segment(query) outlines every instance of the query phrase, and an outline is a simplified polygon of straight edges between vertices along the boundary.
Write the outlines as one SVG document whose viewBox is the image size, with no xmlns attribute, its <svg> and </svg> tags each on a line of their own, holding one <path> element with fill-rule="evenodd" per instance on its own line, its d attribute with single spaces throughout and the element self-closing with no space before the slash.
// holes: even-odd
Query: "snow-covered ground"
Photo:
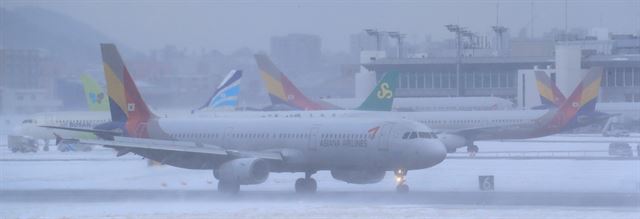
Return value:
<svg viewBox="0 0 640 219">
<path fill-rule="evenodd" d="M 429 191 L 477 191 L 477 177 L 481 175 L 495 175 L 496 191 L 556 192 L 640 192 L 640 161 L 636 160 L 617 161 L 605 160 L 459 160 L 449 159 L 430 169 L 410 171 L 407 179 L 412 190 Z M 167 166 L 148 166 L 147 161 L 133 155 L 127 155 L 116 159 L 113 153 L 101 152 L 97 154 L 76 152 L 70 153 L 71 157 L 77 158 L 83 155 L 99 159 L 94 160 L 8 161 L 1 161 L 0 189 L 138 189 L 216 189 L 216 182 L 211 170 L 188 170 Z M 381 183 L 366 185 L 356 185 L 334 180 L 328 171 L 322 171 L 313 176 L 318 180 L 319 191 L 393 191 L 394 179 L 390 172 Z M 265 184 L 242 187 L 243 190 L 292 191 L 295 180 L 304 174 L 298 173 L 272 173 Z M 59 153 L 53 153 L 55 158 L 60 157 Z"/>
<path fill-rule="evenodd" d="M 3 203 L 0 207 L 0 215 L 4 218 L 51 218 L 60 219 L 77 218 L 100 219 L 184 219 L 239 218 L 290 219 L 309 218 L 320 219 L 324 218 L 339 219 L 378 218 L 382 219 L 393 218 L 414 218 L 488 219 L 503 219 L 512 218 L 531 219 L 550 218 L 567 219 L 571 218 L 590 219 L 637 219 L 640 215 L 640 211 L 636 208 L 605 208 L 541 207 L 465 206 L 448 205 L 444 206 L 404 205 L 391 205 L 327 203 L 285 202 L 215 202 L 109 202 L 107 203 L 85 203 L 81 204 L 71 203 Z"/>
<path fill-rule="evenodd" d="M 51 201 L 47 199 L 31 201 L 13 201 L 0 198 L 0 218 L 257 218 L 475 218 L 640 218 L 640 203 L 636 206 L 577 207 L 573 206 L 548 207 L 484 205 L 453 205 L 364 202 L 309 201 L 304 199 L 250 200 L 221 201 L 217 200 L 150 200 L 138 199 L 127 201 L 67 201 Z M 210 170 L 188 170 L 165 166 L 148 166 L 146 161 L 132 154 L 117 158 L 111 150 L 99 148 L 91 152 L 64 153 L 55 151 L 24 154 L 13 154 L 1 145 L 0 150 L 0 191 L 37 191 L 41 190 L 70 191 L 96 190 L 109 191 L 215 191 L 217 183 Z M 628 195 L 637 198 L 640 194 L 640 160 L 495 160 L 449 159 L 433 168 L 409 172 L 407 180 L 413 192 L 451 192 L 472 193 L 478 191 L 478 175 L 491 175 L 495 176 L 495 193 L 509 193 L 517 198 L 519 193 L 574 193 L 578 194 L 599 193 Z M 354 185 L 334 180 L 329 172 L 323 171 L 313 176 L 318 182 L 318 194 L 358 192 L 394 195 L 394 179 L 390 173 L 379 183 L 367 185 Z M 608 144 L 602 143 L 585 144 L 581 143 L 570 143 L 554 144 L 547 143 L 479 142 L 481 151 L 527 150 L 607 150 Z M 295 180 L 303 175 L 299 173 L 273 173 L 264 184 L 241 187 L 246 193 L 267 192 L 275 194 L 292 194 Z"/>
</svg>

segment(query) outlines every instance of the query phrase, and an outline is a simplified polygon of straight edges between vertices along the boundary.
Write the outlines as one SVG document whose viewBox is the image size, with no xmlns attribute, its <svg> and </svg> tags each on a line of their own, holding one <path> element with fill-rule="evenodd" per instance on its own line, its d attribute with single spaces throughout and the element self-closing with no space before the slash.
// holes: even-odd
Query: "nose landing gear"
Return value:
<svg viewBox="0 0 640 219">
<path fill-rule="evenodd" d="M 409 187 L 406 183 L 406 178 L 407 170 L 403 169 L 398 169 L 394 171 L 394 173 L 396 177 L 396 191 L 399 193 L 405 193 L 409 192 Z"/>
</svg>

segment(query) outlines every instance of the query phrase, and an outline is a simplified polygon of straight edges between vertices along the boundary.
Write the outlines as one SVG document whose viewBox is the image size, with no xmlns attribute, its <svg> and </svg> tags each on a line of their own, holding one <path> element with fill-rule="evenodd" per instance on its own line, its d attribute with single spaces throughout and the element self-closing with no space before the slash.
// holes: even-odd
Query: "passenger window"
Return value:
<svg viewBox="0 0 640 219">
<path fill-rule="evenodd" d="M 417 133 L 415 132 L 411 132 L 410 137 L 409 135 L 409 139 L 413 139 L 417 138 Z"/>
<path fill-rule="evenodd" d="M 426 132 L 420 132 L 418 133 L 420 138 L 431 138 L 429 134 Z"/>
<path fill-rule="evenodd" d="M 409 137 L 410 133 L 411 132 L 405 132 L 403 135 L 402 139 L 407 139 Z"/>
</svg>

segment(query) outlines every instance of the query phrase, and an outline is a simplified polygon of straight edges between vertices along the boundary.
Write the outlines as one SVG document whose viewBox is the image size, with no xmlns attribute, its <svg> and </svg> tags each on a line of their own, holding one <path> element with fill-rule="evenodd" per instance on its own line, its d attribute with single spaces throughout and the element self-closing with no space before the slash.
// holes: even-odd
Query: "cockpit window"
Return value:
<svg viewBox="0 0 640 219">
<path fill-rule="evenodd" d="M 25 124 L 29 124 L 34 123 L 33 120 L 29 119 L 25 119 L 27 120 L 23 120 L 22 123 Z"/>
<path fill-rule="evenodd" d="M 405 132 L 403 135 L 402 139 L 412 139 L 419 138 L 428 139 L 437 138 L 436 134 L 431 132 Z"/>
<path fill-rule="evenodd" d="M 436 133 L 430 132 L 404 132 L 406 133 L 402 134 L 402 139 L 408 139 L 425 138 L 427 139 L 432 138 L 438 138 L 438 136 L 436 136 Z"/>
</svg>

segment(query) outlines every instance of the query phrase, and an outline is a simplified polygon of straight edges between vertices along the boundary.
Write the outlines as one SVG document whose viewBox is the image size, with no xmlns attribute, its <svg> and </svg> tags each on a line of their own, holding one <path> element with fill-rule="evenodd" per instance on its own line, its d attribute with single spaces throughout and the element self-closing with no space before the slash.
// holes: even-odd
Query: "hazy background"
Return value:
<svg viewBox="0 0 640 219">
<path fill-rule="evenodd" d="M 348 35 L 365 28 L 375 28 L 399 31 L 410 35 L 410 39 L 420 39 L 429 34 L 435 39 L 443 39 L 451 35 L 443 26 L 450 23 L 464 25 L 473 31 L 486 32 L 489 26 L 496 23 L 496 8 L 499 3 L 500 24 L 516 32 L 522 29 L 533 30 L 534 36 L 540 36 L 552 28 L 565 29 L 565 3 L 568 28 L 601 26 L 607 27 L 613 32 L 627 32 L 640 30 L 640 0 L 612 0 L 606 1 L 584 0 L 538 0 L 534 1 L 520 0 L 479 0 L 475 1 L 465 0 L 379 1 L 338 1 L 334 0 L 320 1 L 270 0 L 260 1 L 243 0 L 237 1 L 206 1 L 202 0 L 172 1 L 165 0 L 153 1 L 84 1 L 76 0 L 22 1 L 4 0 L 1 6 L 10 9 L 22 6 L 35 6 L 63 14 L 87 24 L 118 42 L 139 50 L 151 50 L 168 44 L 195 49 L 217 49 L 227 53 L 242 47 L 264 50 L 268 49 L 270 36 L 292 33 L 310 33 L 322 37 L 324 50 L 347 51 L 349 40 Z M 531 25 L 532 11 L 534 20 Z"/>
<path fill-rule="evenodd" d="M 454 35 L 443 26 L 450 24 L 458 24 L 477 34 L 489 44 L 497 38 L 491 28 L 496 24 L 508 27 L 505 39 L 544 40 L 550 45 L 566 32 L 582 38 L 595 28 L 601 28 L 610 33 L 621 34 L 637 34 L 640 30 L 640 0 L 585 1 L 481 1 L 302 1 L 282 0 L 260 1 L 118 1 L 74 0 L 26 1 L 2 0 L 0 4 L 0 49 L 10 52 L 29 53 L 16 56 L 15 60 L 25 60 L 31 64 L 22 65 L 23 61 L 11 62 L 12 67 L 0 74 L 0 86 L 9 89 L 35 89 L 34 104 L 40 104 L 39 98 L 53 101 L 29 110 L 15 110 L 28 113 L 65 109 L 85 109 L 79 82 L 79 74 L 88 74 L 99 80 L 103 80 L 99 43 L 116 43 L 147 101 L 154 107 L 194 107 L 203 103 L 227 72 L 234 68 L 245 71 L 240 105 L 252 106 L 268 104 L 268 96 L 258 75 L 253 55 L 257 53 L 268 53 L 280 69 L 310 97 L 354 97 L 354 74 L 360 69 L 359 56 L 361 50 L 375 50 L 375 39 L 365 34 L 363 29 L 370 28 L 407 34 L 403 47 L 407 57 L 450 57 L 455 55 Z M 394 39 L 383 37 L 381 50 L 387 51 L 387 56 L 394 59 L 398 47 Z M 484 45 L 485 51 L 493 51 L 494 45 Z M 284 42 L 285 46 L 277 46 L 274 39 Z"/>
</svg>

